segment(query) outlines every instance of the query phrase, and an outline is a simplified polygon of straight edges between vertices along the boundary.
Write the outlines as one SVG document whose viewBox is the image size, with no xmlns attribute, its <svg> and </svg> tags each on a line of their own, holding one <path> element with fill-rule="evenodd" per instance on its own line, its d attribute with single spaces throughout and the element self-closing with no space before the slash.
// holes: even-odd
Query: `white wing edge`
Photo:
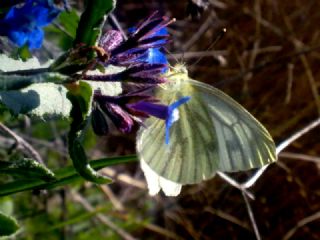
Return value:
<svg viewBox="0 0 320 240">
<path fill-rule="evenodd" d="M 159 193 L 161 189 L 162 189 L 166 196 L 170 196 L 173 197 L 179 195 L 181 191 L 182 185 L 178 183 L 171 181 L 160 176 L 155 172 L 151 169 L 147 163 L 141 159 L 140 162 L 141 168 L 143 171 L 147 182 L 149 193 L 152 197 Z"/>
</svg>

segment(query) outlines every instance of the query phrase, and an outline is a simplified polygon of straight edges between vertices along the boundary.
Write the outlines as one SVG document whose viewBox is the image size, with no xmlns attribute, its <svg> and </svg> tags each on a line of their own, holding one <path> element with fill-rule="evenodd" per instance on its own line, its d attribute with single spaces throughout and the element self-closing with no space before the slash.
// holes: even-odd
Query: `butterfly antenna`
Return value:
<svg viewBox="0 0 320 240">
<path fill-rule="evenodd" d="M 181 63 L 184 63 L 185 61 L 185 51 L 183 51 L 182 54 L 181 59 Z"/>
<path fill-rule="evenodd" d="M 163 46 L 162 48 L 165 52 L 167 54 L 170 56 L 170 59 L 173 59 L 176 63 L 179 62 L 178 58 L 167 48 Z M 170 63 L 168 64 L 170 65 Z M 172 66 L 168 66 L 170 67 Z"/>
<path fill-rule="evenodd" d="M 207 51 L 211 49 L 222 39 L 225 34 L 227 30 L 228 29 L 224 28 L 215 36 L 214 40 L 209 46 L 206 50 Z M 189 66 L 191 67 L 195 66 L 197 64 L 202 60 L 204 56 L 201 57 L 191 65 Z"/>
</svg>

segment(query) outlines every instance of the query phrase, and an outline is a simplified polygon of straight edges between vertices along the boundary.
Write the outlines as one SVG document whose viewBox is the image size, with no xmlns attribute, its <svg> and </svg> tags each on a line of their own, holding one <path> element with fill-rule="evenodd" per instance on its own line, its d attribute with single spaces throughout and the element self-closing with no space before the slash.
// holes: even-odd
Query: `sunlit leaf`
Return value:
<svg viewBox="0 0 320 240">
<path fill-rule="evenodd" d="M 48 119 L 56 117 L 68 117 L 71 109 L 71 104 L 66 97 L 67 90 L 61 85 L 50 83 L 44 83 L 40 84 L 34 84 L 21 90 L 4 91 L 0 91 L 0 101 L 15 114 L 27 114 L 34 117 L 39 117 L 44 119 Z"/>
</svg>

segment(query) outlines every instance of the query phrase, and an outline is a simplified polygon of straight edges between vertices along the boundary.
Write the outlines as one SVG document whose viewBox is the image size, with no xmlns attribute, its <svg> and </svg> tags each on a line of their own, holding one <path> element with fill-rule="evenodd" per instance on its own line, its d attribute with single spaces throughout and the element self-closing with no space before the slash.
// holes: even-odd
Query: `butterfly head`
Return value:
<svg viewBox="0 0 320 240">
<path fill-rule="evenodd" d="M 187 68 L 185 64 L 183 63 L 179 63 L 175 65 L 176 66 L 171 67 L 171 71 L 174 73 L 179 74 L 188 74 Z"/>
<path fill-rule="evenodd" d="M 176 83 L 180 83 L 181 81 L 189 78 L 188 76 L 188 72 L 185 64 L 177 64 L 174 66 L 170 67 L 170 69 L 167 74 L 167 78 L 169 79 L 170 84 Z"/>
</svg>

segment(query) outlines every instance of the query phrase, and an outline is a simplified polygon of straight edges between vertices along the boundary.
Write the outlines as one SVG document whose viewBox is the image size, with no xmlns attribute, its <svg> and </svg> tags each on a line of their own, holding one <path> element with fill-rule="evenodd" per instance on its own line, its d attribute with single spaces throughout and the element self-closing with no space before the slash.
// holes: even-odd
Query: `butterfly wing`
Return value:
<svg viewBox="0 0 320 240">
<path fill-rule="evenodd" d="M 143 128 L 139 131 L 137 139 L 137 150 L 141 160 L 145 162 L 159 175 L 174 182 L 185 184 L 196 183 L 211 177 L 218 171 L 224 171 L 229 172 L 261 167 L 276 160 L 275 145 L 268 131 L 248 112 L 240 105 L 221 91 L 209 85 L 192 80 L 186 79 L 178 83 L 156 88 L 155 94 L 164 104 L 170 104 L 184 96 L 191 96 L 191 100 L 179 107 L 179 120 L 173 124 L 170 130 L 170 143 L 165 145 L 165 121 L 152 118 L 147 119 Z"/>
</svg>

